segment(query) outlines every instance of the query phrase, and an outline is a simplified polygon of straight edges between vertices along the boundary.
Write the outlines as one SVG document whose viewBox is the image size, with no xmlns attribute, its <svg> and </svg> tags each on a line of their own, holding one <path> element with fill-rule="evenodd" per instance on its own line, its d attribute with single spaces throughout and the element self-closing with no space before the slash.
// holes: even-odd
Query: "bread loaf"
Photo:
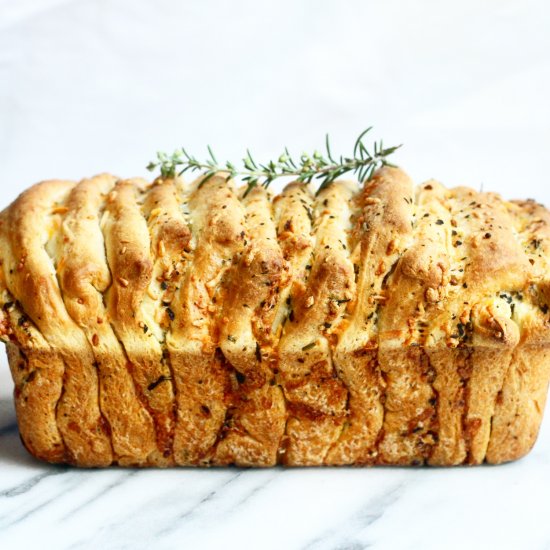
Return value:
<svg viewBox="0 0 550 550">
<path fill-rule="evenodd" d="M 480 193 L 468 188 L 447 189 L 434 180 L 416 187 L 403 171 L 386 166 L 363 185 L 338 180 L 314 196 L 306 184 L 293 182 L 274 198 L 261 186 L 245 194 L 222 174 L 186 185 L 181 179 L 123 180 L 105 174 L 79 182 L 45 181 L 29 189 L 0 214 L 0 337 L 5 341 L 15 386 L 15 402 L 21 438 L 31 454 L 46 461 L 84 466 L 271 465 L 443 465 L 499 463 L 523 457 L 535 442 L 544 408 L 550 371 L 550 212 L 532 200 L 507 202 L 494 193 Z"/>
</svg>

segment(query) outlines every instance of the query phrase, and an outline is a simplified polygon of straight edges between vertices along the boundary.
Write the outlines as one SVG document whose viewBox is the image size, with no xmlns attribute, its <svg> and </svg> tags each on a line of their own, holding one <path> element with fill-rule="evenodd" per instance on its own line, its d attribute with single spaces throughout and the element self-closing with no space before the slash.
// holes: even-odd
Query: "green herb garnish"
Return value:
<svg viewBox="0 0 550 550">
<path fill-rule="evenodd" d="M 317 345 L 317 343 L 318 342 L 314 341 L 302 347 L 302 351 L 306 351 L 310 349 L 311 349 Z"/>
<path fill-rule="evenodd" d="M 202 185 L 219 171 L 227 174 L 227 179 L 239 179 L 247 184 L 244 197 L 254 188 L 259 185 L 266 188 L 276 179 L 283 177 L 292 177 L 301 182 L 309 183 L 317 179 L 320 183 L 317 194 L 335 180 L 348 172 L 356 173 L 359 181 L 369 180 L 377 168 L 384 166 L 395 166 L 387 161 L 387 157 L 396 151 L 401 146 L 384 147 L 382 141 L 374 142 L 372 153 L 363 141 L 371 126 L 359 135 L 355 143 L 352 157 L 337 156 L 332 155 L 328 134 L 325 141 L 326 154 L 316 151 L 312 154 L 302 153 L 298 159 L 294 159 L 286 148 L 276 161 L 269 161 L 264 164 L 256 162 L 248 149 L 240 167 L 229 161 L 219 163 L 210 146 L 207 147 L 209 157 L 202 162 L 187 152 L 183 147 L 174 151 L 171 155 L 163 152 L 157 152 L 157 160 L 149 163 L 146 167 L 150 172 L 160 168 L 161 177 L 172 178 L 181 175 L 188 171 L 196 171 L 203 172 Z"/>
</svg>

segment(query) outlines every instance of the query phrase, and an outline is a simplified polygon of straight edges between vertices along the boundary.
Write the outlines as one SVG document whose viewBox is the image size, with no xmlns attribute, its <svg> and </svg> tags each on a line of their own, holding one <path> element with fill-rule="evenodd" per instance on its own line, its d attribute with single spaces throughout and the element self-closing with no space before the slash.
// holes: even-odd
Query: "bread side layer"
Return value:
<svg viewBox="0 0 550 550">
<path fill-rule="evenodd" d="M 306 184 L 293 182 L 274 198 L 261 186 L 246 195 L 222 174 L 188 185 L 179 180 L 121 180 L 105 174 L 77 183 L 51 180 L 32 187 L 0 215 L 0 337 L 6 342 L 15 388 L 15 401 L 22 439 L 31 453 L 47 461 L 99 467 L 111 464 L 166 467 L 173 465 L 441 465 L 498 463 L 522 457 L 534 444 L 542 417 L 550 372 L 550 212 L 532 201 L 504 202 L 498 195 L 461 188 L 449 190 L 433 180 L 417 188 L 401 169 L 384 168 L 361 187 L 351 182 L 336 181 L 315 196 Z"/>
<path fill-rule="evenodd" d="M 435 354 L 432 358 L 437 398 L 430 398 L 427 403 L 429 414 L 423 411 L 409 420 L 391 439 L 395 447 L 394 451 L 381 433 L 372 446 L 366 449 L 363 461 L 357 461 L 352 452 L 332 461 L 330 456 L 321 459 L 318 453 L 319 441 L 302 441 L 300 458 L 296 459 L 285 453 L 285 441 L 279 432 L 279 440 L 270 452 L 258 457 L 245 437 L 239 443 L 233 442 L 235 456 L 241 457 L 231 462 L 245 466 L 271 466 L 278 464 L 293 466 L 322 465 L 365 465 L 386 464 L 447 466 L 487 462 L 495 464 L 516 460 L 527 454 L 535 443 L 542 418 L 548 386 L 550 347 L 530 347 L 522 350 L 507 366 L 502 388 L 498 379 L 490 390 L 473 382 L 467 366 L 469 356 L 463 351 L 455 351 L 443 361 Z M 58 375 L 63 361 L 62 354 L 44 354 L 34 351 L 23 353 L 16 346 L 8 345 L 8 357 L 15 383 L 14 395 L 20 434 L 26 447 L 36 458 L 55 463 L 69 462 L 79 466 L 105 466 L 102 456 L 91 449 L 84 459 L 76 460 L 67 453 L 57 421 L 56 403 L 62 390 Z M 217 424 L 217 433 L 202 455 L 195 455 L 191 461 L 183 453 L 174 457 L 174 463 L 181 466 L 202 465 L 225 465 L 229 462 L 216 450 L 228 428 L 229 418 Z M 209 420 L 212 403 L 217 404 L 217 392 L 208 393 L 208 380 L 195 379 L 187 383 L 195 385 L 200 397 L 195 410 L 185 409 L 186 422 L 200 424 Z M 491 396 L 486 401 L 489 410 L 482 414 L 468 414 L 466 394 L 471 395 L 485 391 Z M 153 458 L 143 461 L 143 450 L 138 447 L 134 456 L 125 455 L 122 460 L 113 462 L 129 466 L 166 466 L 166 461 Z M 426 357 L 416 349 L 409 358 L 407 367 L 416 369 L 420 376 L 426 373 Z M 330 443 L 330 431 L 326 430 L 326 419 L 316 420 L 311 417 L 309 429 L 319 428 L 317 437 Z M 265 403 L 264 415 L 266 424 L 277 425 L 279 412 Z M 402 387 L 405 407 L 407 398 L 415 393 L 416 387 Z M 393 403 L 386 401 L 381 415 L 387 417 Z M 373 411 L 367 422 L 377 422 L 378 411 Z M 365 356 L 363 366 L 368 369 L 369 356 Z M 228 367 L 225 374 L 229 380 L 233 374 Z M 69 424 L 67 430 L 77 430 L 78 426 Z M 409 363 L 414 357 L 419 358 L 414 366 Z M 482 445 L 476 444 L 476 438 L 481 438 Z"/>
</svg>

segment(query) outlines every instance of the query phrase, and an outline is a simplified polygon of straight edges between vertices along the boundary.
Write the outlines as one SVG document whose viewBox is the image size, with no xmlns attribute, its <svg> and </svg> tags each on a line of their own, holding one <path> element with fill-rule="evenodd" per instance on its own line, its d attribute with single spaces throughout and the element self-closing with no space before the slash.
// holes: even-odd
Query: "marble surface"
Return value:
<svg viewBox="0 0 550 550">
<path fill-rule="evenodd" d="M 507 197 L 534 197 L 550 205 L 547 164 L 550 147 L 550 4 L 544 0 L 383 1 L 201 0 L 16 0 L 0 0 L 0 208 L 7 204 L 27 185 L 49 177 L 79 178 L 106 170 L 126 176 L 145 175 L 144 167 L 156 150 L 185 145 L 199 156 L 209 142 L 220 156 L 238 160 L 248 145 L 263 160 L 278 154 L 285 143 L 294 152 L 321 146 L 327 130 L 333 137 L 334 148 L 346 153 L 356 135 L 370 123 L 387 144 L 405 143 L 395 159 L 418 181 L 434 176 L 449 185 L 464 184 L 500 192 Z M 548 417 L 532 454 L 517 463 L 496 467 L 441 469 L 302 469 L 242 470 L 236 469 L 143 471 L 116 469 L 89 471 L 43 465 L 29 456 L 20 443 L 11 398 L 12 385 L 3 355 L 0 364 L 0 549 L 54 548 L 265 549 L 550 549 L 550 421 Z"/>
<path fill-rule="evenodd" d="M 7 377 L 3 369 L 0 397 L 0 549 L 25 549 L 37 542 L 39 548 L 74 549 L 161 549 L 184 548 L 350 550 L 373 549 L 550 549 L 550 529 L 548 519 L 550 475 L 550 421 L 544 424 L 538 442 L 530 455 L 518 462 L 500 466 L 463 467 L 452 469 L 404 468 L 244 469 L 230 468 L 206 470 L 187 469 L 153 470 L 111 469 L 101 470 L 80 470 L 41 464 L 26 453 L 19 440 Z"/>
</svg>

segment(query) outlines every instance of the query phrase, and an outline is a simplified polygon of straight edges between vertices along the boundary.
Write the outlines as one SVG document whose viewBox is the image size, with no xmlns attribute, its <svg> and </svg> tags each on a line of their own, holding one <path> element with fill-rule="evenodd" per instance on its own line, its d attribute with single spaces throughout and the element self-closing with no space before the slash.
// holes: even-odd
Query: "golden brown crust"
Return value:
<svg viewBox="0 0 550 550">
<path fill-rule="evenodd" d="M 335 361 L 338 373 L 349 389 L 349 416 L 341 436 L 328 455 L 328 460 L 337 464 L 367 464 L 378 460 L 378 444 L 383 433 L 382 428 L 384 421 L 384 392 L 386 384 L 380 367 L 378 353 L 378 331 L 379 313 L 386 299 L 386 282 L 396 263 L 410 241 L 412 216 L 413 184 L 409 177 L 398 169 L 388 168 L 377 173 L 363 189 L 357 198 L 358 212 L 353 229 L 352 240 L 355 244 L 352 256 L 357 272 L 357 291 L 355 299 L 351 303 L 350 313 L 335 350 Z"/>
<path fill-rule="evenodd" d="M 74 183 L 62 181 L 48 181 L 40 184 L 23 193 L 6 212 L 5 230 L 7 242 L 3 250 L 4 273 L 7 288 L 20 304 L 25 313 L 64 362 L 63 389 L 56 406 L 56 418 L 68 455 L 68 461 L 83 465 L 109 465 L 113 460 L 110 439 L 98 404 L 98 380 L 91 348 L 82 331 L 66 312 L 56 274 L 56 267 L 46 248 L 49 240 L 59 231 L 57 216 L 62 215 L 65 209 L 64 202 Z"/>
<path fill-rule="evenodd" d="M 548 342 L 549 304 L 550 213 L 547 209 L 531 200 L 526 201 L 514 201 L 506 205 L 514 223 L 513 227 L 531 266 L 532 284 L 527 285 L 524 292 L 516 293 L 515 306 L 512 317 L 520 329 L 520 341 L 514 350 L 496 400 L 489 444 L 487 449 L 486 460 L 491 463 L 497 463 L 518 458 L 526 454 L 532 447 L 536 440 L 545 405 L 550 375 L 550 362 Z"/>
<path fill-rule="evenodd" d="M 218 318 L 220 305 L 219 292 L 222 279 L 231 266 L 234 257 L 243 250 L 245 237 L 244 209 L 237 197 L 233 185 L 222 176 L 216 176 L 203 183 L 199 179 L 187 190 L 185 200 L 189 213 L 189 220 L 192 236 L 189 246 L 189 254 L 179 288 L 175 295 L 172 308 L 174 316 L 167 342 L 175 380 L 178 403 L 178 414 L 174 443 L 174 456 L 177 464 L 197 464 L 209 462 L 223 431 L 229 402 L 231 369 L 221 354 L 217 351 L 219 336 Z"/>
<path fill-rule="evenodd" d="M 223 464 L 256 465 L 267 466 L 276 464 L 278 446 L 285 426 L 285 406 L 281 389 L 275 384 L 272 360 L 272 328 L 275 306 L 281 287 L 287 284 L 288 267 L 277 241 L 276 229 L 272 217 L 270 197 L 263 188 L 256 188 L 242 200 L 245 211 L 245 221 L 247 229 L 244 236 L 244 248 L 228 271 L 223 287 L 219 343 L 222 354 L 236 371 L 229 403 L 230 415 L 226 415 L 226 425 L 216 449 L 215 461 Z"/>
<path fill-rule="evenodd" d="M 153 260 L 148 227 L 140 207 L 142 189 L 146 187 L 145 182 L 134 180 L 119 180 L 109 195 L 102 223 L 108 262 L 114 277 L 106 299 L 107 313 L 115 332 L 123 347 L 127 358 L 127 367 L 133 380 L 140 407 L 140 418 L 143 425 L 142 445 L 148 452 L 148 461 L 157 465 L 169 465 L 172 457 L 171 441 L 173 426 L 173 394 L 171 384 L 155 384 L 161 378 L 170 378 L 170 371 L 164 361 L 161 343 L 144 330 L 145 322 L 142 306 L 150 289 L 153 272 Z"/>
<path fill-rule="evenodd" d="M 350 216 L 349 207 L 350 199 L 356 190 L 355 185 L 347 182 L 338 182 L 319 193 L 311 212 L 315 242 L 305 280 L 295 277 L 290 299 L 292 315 L 285 325 L 278 349 L 280 379 L 290 411 L 283 446 L 284 453 L 282 459 L 285 464 L 322 464 L 328 451 L 340 434 L 344 420 L 348 392 L 344 383 L 336 374 L 332 358 L 332 350 L 345 307 L 355 294 L 354 269 L 350 257 L 347 233 Z M 303 204 L 296 204 L 297 209 L 303 209 Z"/>
<path fill-rule="evenodd" d="M 8 342 L 7 349 L 9 362 L 15 386 L 14 393 L 16 412 L 20 430 L 24 444 L 31 454 L 53 463 L 62 463 L 68 460 L 65 446 L 56 421 L 56 406 L 60 398 L 63 386 L 63 380 L 64 364 L 58 353 L 34 352 L 26 354 L 16 345 Z"/>
<path fill-rule="evenodd" d="M 385 167 L 360 189 L 350 182 L 335 182 L 314 197 L 305 183 L 291 183 L 274 199 L 261 187 L 245 195 L 223 173 L 185 185 L 180 179 L 124 180 L 105 174 L 77 183 L 48 180 L 28 190 L 0 215 L 0 337 L 7 343 L 19 426 L 25 446 L 38 458 L 84 466 L 127 465 L 292 465 L 501 463 L 525 455 L 534 444 L 543 413 L 550 371 L 550 212 L 533 201 L 503 201 L 498 195 L 465 188 L 447 189 L 433 180 L 416 188 L 400 169 Z"/>
<path fill-rule="evenodd" d="M 67 311 L 84 332 L 93 351 L 99 378 L 99 399 L 101 409 L 109 426 L 115 459 L 121 464 L 144 463 L 153 449 L 152 445 L 147 446 L 144 441 L 151 438 L 151 419 L 139 403 L 131 374 L 128 369 L 128 359 L 122 344 L 115 334 L 107 307 L 105 295 L 112 285 L 112 279 L 106 255 L 104 237 L 101 230 L 102 218 L 105 213 L 105 202 L 113 199 L 111 193 L 116 181 L 113 176 L 101 175 L 81 182 L 73 189 L 66 202 L 67 210 L 60 230 L 57 249 L 59 278 Z"/>
</svg>

